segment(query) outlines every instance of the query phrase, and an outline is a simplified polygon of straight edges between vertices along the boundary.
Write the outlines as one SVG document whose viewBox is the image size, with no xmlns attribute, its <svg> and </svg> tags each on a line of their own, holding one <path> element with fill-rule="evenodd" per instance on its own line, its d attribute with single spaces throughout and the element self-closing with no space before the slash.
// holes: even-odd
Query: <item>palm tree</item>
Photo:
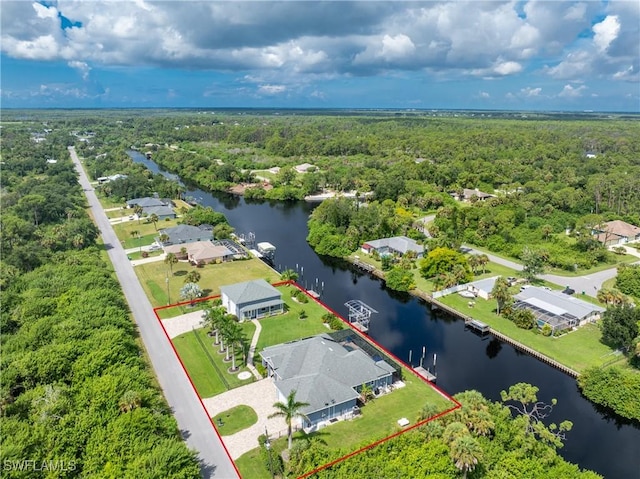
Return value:
<svg viewBox="0 0 640 479">
<path fill-rule="evenodd" d="M 232 322 L 229 327 L 227 331 L 227 345 L 231 347 L 231 352 L 232 366 L 231 371 L 236 371 L 237 369 L 235 362 L 235 349 L 236 345 L 243 345 L 246 340 L 243 330 L 237 322 Z"/>
<path fill-rule="evenodd" d="M 173 270 L 172 272 L 173 265 L 177 263 L 178 259 L 174 253 L 168 253 L 165 258 L 164 260 L 165 264 L 169 265 L 171 275 L 173 275 Z"/>
<path fill-rule="evenodd" d="M 119 407 L 122 412 L 129 412 L 136 408 L 141 406 L 141 402 L 142 402 L 140 394 L 136 391 L 131 390 L 127 390 L 123 395 L 119 402 Z"/>
<path fill-rule="evenodd" d="M 140 232 L 137 230 L 132 230 L 130 233 L 130 234 L 132 237 L 133 238 L 138 238 L 139 246 L 140 251 L 141 249 L 140 236 Z"/>
<path fill-rule="evenodd" d="M 478 260 L 479 266 L 481 266 L 483 271 L 483 275 L 486 271 L 486 266 L 489 262 L 489 257 L 485 254 L 482 254 L 478 255 Z"/>
<path fill-rule="evenodd" d="M 295 271 L 291 269 L 286 269 L 281 273 L 280 278 L 283 281 L 290 281 L 295 282 L 298 278 L 298 273 Z"/>
<path fill-rule="evenodd" d="M 158 241 L 163 244 L 167 242 L 170 238 L 169 237 L 166 233 L 159 234 Z"/>
<path fill-rule="evenodd" d="M 154 213 L 150 215 L 149 220 L 154 224 L 154 228 L 157 232 L 157 223 L 159 220 L 158 216 Z"/>
<path fill-rule="evenodd" d="M 300 402 L 296 401 L 296 390 L 292 390 L 287 397 L 286 402 L 279 401 L 273 404 L 273 407 L 278 411 L 268 416 L 269 418 L 278 417 L 283 417 L 288 427 L 288 449 L 290 450 L 292 446 L 292 422 L 294 418 L 299 417 L 309 422 L 309 418 L 305 414 L 301 412 L 302 408 L 309 405 L 309 403 Z"/>
<path fill-rule="evenodd" d="M 476 274 L 478 266 L 480 265 L 479 259 L 479 255 L 471 255 L 468 260 L 469 265 L 471 268 L 473 273 Z"/>
<path fill-rule="evenodd" d="M 135 205 L 133 209 L 134 209 L 134 215 L 135 213 L 138 219 L 138 223 L 140 224 L 140 219 L 144 210 L 143 209 L 140 205 Z"/>
<path fill-rule="evenodd" d="M 184 281 L 186 283 L 198 283 L 201 278 L 201 274 L 196 270 L 192 270 L 187 273 L 187 274 Z"/>
<path fill-rule="evenodd" d="M 511 299 L 511 295 L 509 291 L 509 284 L 506 278 L 499 276 L 496 280 L 493 288 L 491 294 L 493 298 L 497 300 L 497 314 L 499 315 L 505 306 Z"/>
<path fill-rule="evenodd" d="M 211 331 L 215 333 L 215 343 L 216 345 L 220 343 L 219 336 L 219 332 L 222 325 L 225 320 L 226 312 L 224 307 L 219 306 L 215 307 L 207 308 L 204 312 L 202 316 L 203 322 L 205 325 L 209 326 Z"/>
<path fill-rule="evenodd" d="M 482 458 L 482 450 L 477 440 L 468 434 L 466 434 L 459 437 L 452 442 L 450 446 L 450 455 L 453 460 L 456 467 L 463 472 L 463 478 L 466 478 L 468 472 L 473 470 Z"/>
<path fill-rule="evenodd" d="M 371 386 L 365 383 L 361 386 L 360 393 L 360 397 L 363 403 L 367 403 L 369 400 L 373 399 L 374 395 L 373 388 L 372 390 Z"/>
</svg>

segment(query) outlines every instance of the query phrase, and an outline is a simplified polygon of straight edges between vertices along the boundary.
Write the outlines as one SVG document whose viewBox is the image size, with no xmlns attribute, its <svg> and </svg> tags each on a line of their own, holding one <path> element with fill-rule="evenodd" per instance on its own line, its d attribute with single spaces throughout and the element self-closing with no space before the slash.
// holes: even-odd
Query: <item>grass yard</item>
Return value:
<svg viewBox="0 0 640 479">
<path fill-rule="evenodd" d="M 588 324 L 574 331 L 558 337 L 546 337 L 534 330 L 526 330 L 519 328 L 514 324 L 506 319 L 495 314 L 496 301 L 477 298 L 473 308 L 468 308 L 468 299 L 456 294 L 452 294 L 439 299 L 442 302 L 489 325 L 494 329 L 525 345 L 530 347 L 551 358 L 579 372 L 591 366 L 601 366 L 611 361 L 613 350 L 600 342 L 601 334 L 599 327 L 594 324 Z"/>
<path fill-rule="evenodd" d="M 152 240 L 142 244 L 149 244 L 155 237 L 159 235 L 158 230 L 173 227 L 178 225 L 178 220 L 174 219 L 168 220 L 161 220 L 157 222 L 155 226 L 152 222 L 147 219 L 138 220 L 128 220 L 120 223 L 116 222 L 113 226 L 114 231 L 120 240 L 126 242 L 132 239 L 131 232 L 136 230 L 143 238 L 150 237 Z M 139 245 L 135 242 L 135 246 L 128 246 L 133 247 Z"/>
<path fill-rule="evenodd" d="M 283 298 L 289 309 L 287 313 L 262 319 L 260 321 L 262 329 L 256 349 L 258 353 L 265 347 L 330 331 L 322 322 L 322 316 L 328 312 L 328 311 L 311 299 L 307 304 L 299 304 L 291 299 L 290 294 L 294 290 L 294 286 L 282 286 L 277 289 L 282 292 Z M 306 319 L 300 319 L 299 314 L 302 309 L 307 313 Z"/>
<path fill-rule="evenodd" d="M 128 253 L 128 257 L 132 260 L 136 260 L 143 259 L 142 253 L 138 251 L 132 253 Z M 164 253 L 163 252 L 164 251 L 160 250 L 156 251 L 148 252 L 148 257 L 155 257 L 160 256 Z"/>
<path fill-rule="evenodd" d="M 169 289 L 172 302 L 179 302 L 179 292 L 184 284 L 184 277 L 191 269 L 196 269 L 202 276 L 198 283 L 203 290 L 206 296 L 220 295 L 219 286 L 262 278 L 271 283 L 279 280 L 279 274 L 261 261 L 254 259 L 207 265 L 199 269 L 186 262 L 180 262 L 173 265 L 173 274 L 169 274 L 169 267 L 162 261 L 148 263 L 137 266 L 134 269 L 144 290 L 154 307 L 163 306 L 168 303 L 166 278 L 169 278 Z"/>
<path fill-rule="evenodd" d="M 198 330 L 189 332 L 172 339 L 174 345 L 198 393 L 201 398 L 211 397 L 231 389 L 253 382 L 254 378 L 252 374 L 250 379 L 244 380 L 238 379 L 237 373 L 249 370 L 245 367 L 240 368 L 236 373 L 232 374 L 227 371 L 231 366 L 231 362 L 223 362 L 225 355 L 218 352 L 219 348 L 213 345 L 214 338 L 209 337 L 203 328 Z M 236 365 L 242 364 L 242 353 L 237 349 L 236 354 Z M 248 335 L 248 342 L 252 337 Z M 198 336 L 202 342 L 198 341 Z"/>
<path fill-rule="evenodd" d="M 329 449 L 339 449 L 343 451 L 352 451 L 388 436 L 400 430 L 397 421 L 403 417 L 408 419 L 411 424 L 415 424 L 418 416 L 423 407 L 428 403 L 435 404 L 439 411 L 444 411 L 454 406 L 452 402 L 446 399 L 428 384 L 417 378 L 410 372 L 405 369 L 404 373 L 406 386 L 395 390 L 391 393 L 373 400 L 361 408 L 362 416 L 350 421 L 342 421 L 324 428 L 310 435 L 320 437 Z M 239 457 L 236 464 L 243 477 L 262 479 L 268 479 L 270 474 L 259 453 L 259 447 Z M 286 448 L 286 436 L 272 441 L 272 451 L 280 451 Z M 304 432 L 294 433 L 294 440 L 305 436 Z"/>
<path fill-rule="evenodd" d="M 258 421 L 258 417 L 255 411 L 251 407 L 244 405 L 239 405 L 222 412 L 212 418 L 217 429 L 221 436 L 228 436 L 245 429 L 253 425 Z"/>
</svg>

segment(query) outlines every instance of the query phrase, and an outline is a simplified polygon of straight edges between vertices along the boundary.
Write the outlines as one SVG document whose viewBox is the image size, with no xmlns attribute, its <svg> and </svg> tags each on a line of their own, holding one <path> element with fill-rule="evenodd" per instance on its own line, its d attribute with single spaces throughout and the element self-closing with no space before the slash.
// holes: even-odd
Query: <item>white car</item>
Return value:
<svg viewBox="0 0 640 479">
<path fill-rule="evenodd" d="M 148 249 L 149 252 L 158 251 L 162 249 L 162 247 L 154 243 Z"/>
</svg>

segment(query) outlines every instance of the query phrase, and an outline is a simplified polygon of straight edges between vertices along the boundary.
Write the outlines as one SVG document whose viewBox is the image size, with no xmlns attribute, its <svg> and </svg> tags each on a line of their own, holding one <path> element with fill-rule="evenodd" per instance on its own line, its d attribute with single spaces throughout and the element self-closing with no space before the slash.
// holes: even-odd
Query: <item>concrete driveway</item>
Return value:
<svg viewBox="0 0 640 479">
<path fill-rule="evenodd" d="M 254 409 L 258 416 L 257 423 L 246 429 L 229 436 L 222 436 L 225 446 L 234 460 L 243 454 L 259 446 L 257 439 L 260 435 L 265 433 L 265 426 L 271 439 L 286 436 L 287 428 L 285 421 L 280 417 L 268 419 L 268 416 L 277 411 L 272 405 L 278 401 L 276 388 L 271 377 L 237 388 L 236 388 L 216 396 L 202 400 L 211 418 L 238 405 L 246 405 Z M 223 427 L 218 432 L 224 432 Z"/>
</svg>

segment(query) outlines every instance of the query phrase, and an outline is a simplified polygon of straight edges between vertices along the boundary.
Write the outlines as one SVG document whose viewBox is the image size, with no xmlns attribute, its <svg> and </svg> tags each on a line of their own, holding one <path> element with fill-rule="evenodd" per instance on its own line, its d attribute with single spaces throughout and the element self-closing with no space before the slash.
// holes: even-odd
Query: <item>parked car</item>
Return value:
<svg viewBox="0 0 640 479">
<path fill-rule="evenodd" d="M 162 247 L 157 244 L 153 243 L 148 249 L 149 253 L 150 252 L 158 251 L 162 249 Z"/>
</svg>

